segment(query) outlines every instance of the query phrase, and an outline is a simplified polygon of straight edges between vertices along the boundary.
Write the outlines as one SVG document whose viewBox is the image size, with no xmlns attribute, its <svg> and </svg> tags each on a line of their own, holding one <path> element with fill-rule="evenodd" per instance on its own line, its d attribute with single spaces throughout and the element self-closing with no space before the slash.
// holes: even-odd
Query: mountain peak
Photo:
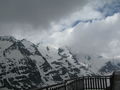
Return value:
<svg viewBox="0 0 120 90">
<path fill-rule="evenodd" d="M 0 40 L 3 41 L 7 41 L 14 42 L 18 41 L 12 36 L 0 36 Z"/>
</svg>

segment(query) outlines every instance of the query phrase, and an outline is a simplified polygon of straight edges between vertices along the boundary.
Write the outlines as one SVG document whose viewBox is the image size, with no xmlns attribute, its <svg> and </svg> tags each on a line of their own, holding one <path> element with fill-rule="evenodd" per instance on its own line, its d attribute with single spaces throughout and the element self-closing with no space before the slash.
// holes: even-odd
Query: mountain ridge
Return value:
<svg viewBox="0 0 120 90">
<path fill-rule="evenodd" d="M 26 40 L 27 39 L 19 40 L 15 39 L 14 37 L 8 36 L 0 36 L 0 82 L 0 89 L 3 90 L 6 88 L 6 90 L 28 90 L 34 88 L 40 87 L 48 85 L 53 85 L 51 84 L 59 83 L 65 80 L 70 79 L 77 77 L 79 77 L 85 75 L 100 75 L 110 73 L 118 67 L 117 69 L 119 69 L 119 62 L 115 65 L 111 66 L 113 64 L 107 63 L 110 62 L 112 63 L 113 62 L 109 60 L 104 60 L 104 57 L 98 58 L 98 56 L 94 57 L 88 56 L 90 55 L 82 56 L 76 55 L 69 49 L 65 47 L 56 48 L 49 46 L 40 45 L 36 45 L 31 42 Z M 112 66 L 112 70 L 110 71 L 111 68 L 108 67 Z M 97 70 L 97 66 L 99 67 Z M 119 61 L 120 60 L 118 60 L 115 62 Z"/>
</svg>

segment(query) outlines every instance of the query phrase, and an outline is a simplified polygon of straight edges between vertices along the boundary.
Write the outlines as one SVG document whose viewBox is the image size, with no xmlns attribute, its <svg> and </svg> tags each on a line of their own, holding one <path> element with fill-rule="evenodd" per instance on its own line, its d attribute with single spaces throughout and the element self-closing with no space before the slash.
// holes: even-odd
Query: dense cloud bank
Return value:
<svg viewBox="0 0 120 90">
<path fill-rule="evenodd" d="M 108 56 L 118 56 L 120 51 L 119 44 L 120 46 L 120 33 L 119 29 L 120 25 L 120 16 L 119 12 L 120 8 L 120 1 L 118 0 L 65 0 L 35 0 L 36 1 L 30 0 L 10 0 L 12 1 L 6 0 L 5 0 L 0 1 L 0 35 L 10 35 L 14 36 L 18 39 L 26 38 L 27 39 L 35 43 L 39 43 L 48 44 L 58 47 L 62 46 L 66 46 L 72 48 L 76 53 L 95 54 L 100 54 Z"/>
</svg>

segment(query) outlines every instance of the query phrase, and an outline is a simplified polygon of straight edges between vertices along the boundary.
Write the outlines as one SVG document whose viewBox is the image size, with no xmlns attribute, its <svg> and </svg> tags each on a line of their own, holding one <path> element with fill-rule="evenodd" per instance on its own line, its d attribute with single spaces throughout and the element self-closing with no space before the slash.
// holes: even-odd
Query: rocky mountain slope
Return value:
<svg viewBox="0 0 120 90">
<path fill-rule="evenodd" d="M 52 46 L 38 45 L 36 45 L 24 39 L 22 40 L 17 40 L 13 37 L 9 36 L 0 36 L 0 90 L 28 90 L 32 88 L 40 87 L 53 84 L 58 83 L 67 79 L 69 79 L 86 75 L 100 74 L 109 73 L 116 69 L 119 69 L 119 59 L 115 62 L 118 62 L 115 64 L 111 61 L 113 60 L 105 59 L 104 57 L 100 56 L 90 57 L 92 56 L 86 55 L 78 55 L 80 56 L 74 55 L 74 54 L 71 50 L 65 47 L 61 48 L 57 48 Z"/>
</svg>

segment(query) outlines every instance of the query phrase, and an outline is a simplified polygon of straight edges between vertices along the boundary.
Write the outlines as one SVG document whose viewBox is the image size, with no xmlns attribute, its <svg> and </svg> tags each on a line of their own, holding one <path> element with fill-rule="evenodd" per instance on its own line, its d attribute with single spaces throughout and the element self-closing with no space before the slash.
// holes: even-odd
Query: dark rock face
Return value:
<svg viewBox="0 0 120 90">
<path fill-rule="evenodd" d="M 9 89 L 19 90 L 24 89 L 24 90 L 29 89 L 35 87 L 39 84 L 42 83 L 41 76 L 37 67 L 35 63 L 29 56 L 32 55 L 25 47 L 22 43 L 18 41 L 19 42 L 15 42 L 9 47 L 4 50 L 3 51 L 3 56 L 0 56 L 4 59 L 1 61 L 0 62 L 5 61 L 2 63 L 0 63 L 1 72 L 0 73 L 0 80 L 2 85 L 0 86 L 5 87 L 7 87 Z M 15 52 L 16 51 L 15 55 L 17 55 L 16 57 L 14 57 L 15 56 L 11 53 Z M 20 59 L 18 59 L 16 58 L 18 56 L 18 58 L 19 58 L 19 54 L 21 56 L 23 57 L 20 57 Z M 5 42 L 5 39 L 4 40 Z M 11 40 L 10 41 L 11 43 Z"/>
<path fill-rule="evenodd" d="M 78 76 L 76 75 L 80 73 L 80 70 L 70 63 L 67 58 L 69 57 L 65 52 L 64 54 L 64 49 L 59 49 L 57 53 L 58 53 L 59 59 L 57 59 L 54 61 L 50 63 L 48 61 L 44 55 L 38 50 L 37 46 L 25 40 L 17 40 L 12 37 L 8 37 L 4 36 L 6 37 L 0 37 L 0 57 L 0 89 L 5 88 L 17 90 L 28 90 L 32 88 L 40 87 L 44 85 L 48 85 L 46 83 L 52 82 L 57 83 L 62 81 L 65 79 L 62 77 L 69 78 L 73 78 Z M 50 50 L 49 46 L 45 49 L 49 52 Z M 55 65 L 56 67 L 52 66 Z M 66 64 L 67 66 L 64 65 Z"/>
</svg>

